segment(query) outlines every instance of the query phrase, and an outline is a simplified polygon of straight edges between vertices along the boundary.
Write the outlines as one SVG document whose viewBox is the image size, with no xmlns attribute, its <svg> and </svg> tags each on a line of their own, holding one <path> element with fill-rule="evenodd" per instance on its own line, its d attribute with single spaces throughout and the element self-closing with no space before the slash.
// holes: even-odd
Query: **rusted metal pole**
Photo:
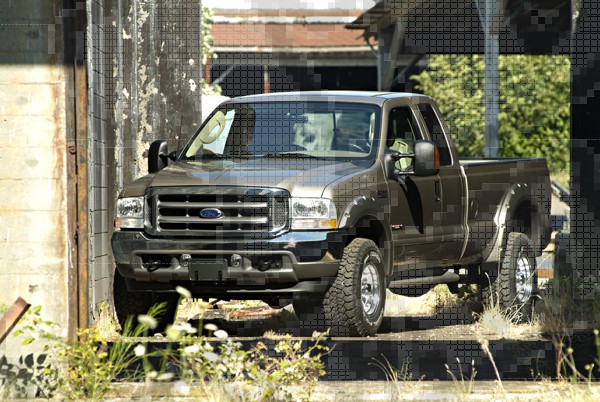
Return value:
<svg viewBox="0 0 600 402">
<path fill-rule="evenodd" d="M 8 310 L 0 320 L 0 345 L 29 308 L 30 304 L 20 297 L 15 301 L 15 302 Z"/>
</svg>

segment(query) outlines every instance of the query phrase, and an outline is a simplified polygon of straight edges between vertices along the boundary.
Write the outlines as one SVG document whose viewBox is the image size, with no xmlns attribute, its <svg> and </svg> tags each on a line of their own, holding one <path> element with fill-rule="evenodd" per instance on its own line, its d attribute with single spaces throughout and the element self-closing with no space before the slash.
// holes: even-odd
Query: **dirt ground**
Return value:
<svg viewBox="0 0 600 402">
<path fill-rule="evenodd" d="M 482 337 L 489 340 L 505 338 L 520 340 L 545 340 L 536 325 L 528 324 L 512 326 L 510 331 L 500 335 L 483 327 L 475 318 L 479 308 L 472 305 L 470 300 L 462 300 L 447 291 L 446 285 L 440 285 L 419 297 L 410 297 L 397 295 L 388 291 L 387 295 L 384 321 L 375 339 L 386 340 L 475 340 Z M 306 336 L 311 334 L 300 332 L 300 324 L 294 313 L 291 304 L 277 310 L 259 302 L 232 302 L 217 302 L 212 308 L 200 313 L 194 310 L 194 304 L 185 304 L 181 306 L 178 316 L 181 320 L 189 320 L 196 325 L 200 319 L 204 323 L 210 322 L 227 331 L 231 336 L 254 337 L 269 335 L 288 334 Z"/>
</svg>

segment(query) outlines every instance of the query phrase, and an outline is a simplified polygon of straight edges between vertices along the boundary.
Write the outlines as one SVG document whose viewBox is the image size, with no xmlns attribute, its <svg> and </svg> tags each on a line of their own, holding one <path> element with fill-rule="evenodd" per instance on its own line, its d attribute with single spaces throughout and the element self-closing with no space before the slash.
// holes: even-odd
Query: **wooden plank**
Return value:
<svg viewBox="0 0 600 402">
<path fill-rule="evenodd" d="M 3 342 L 7 335 L 11 332 L 14 327 L 29 308 L 31 306 L 25 300 L 19 297 L 15 302 L 8 310 L 0 320 L 0 344 Z"/>
</svg>

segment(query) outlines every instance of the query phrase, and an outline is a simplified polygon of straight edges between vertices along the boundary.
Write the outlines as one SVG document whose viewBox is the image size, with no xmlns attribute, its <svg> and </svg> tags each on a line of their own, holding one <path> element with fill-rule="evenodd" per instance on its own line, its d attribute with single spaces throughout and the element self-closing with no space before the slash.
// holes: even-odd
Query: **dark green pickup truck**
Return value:
<svg viewBox="0 0 600 402">
<path fill-rule="evenodd" d="M 174 304 L 177 285 L 186 288 L 197 298 L 260 299 L 272 304 L 290 299 L 299 318 L 331 327 L 333 333 L 363 336 L 375 334 L 382 321 L 386 290 L 407 295 L 419 295 L 438 283 L 446 283 L 455 291 L 460 283 L 494 284 L 503 307 L 516 305 L 526 313 L 537 290 L 535 258 L 549 241 L 551 228 L 549 219 L 551 188 L 545 159 L 459 159 L 438 108 L 430 97 L 410 93 L 336 92 L 282 93 L 241 97 L 224 102 L 212 113 L 182 150 L 169 153 L 165 141 L 152 142 L 149 153 L 149 172 L 124 189 L 117 202 L 112 248 L 117 268 L 115 275 L 115 303 L 119 317 L 144 312 L 154 301 L 167 300 Z"/>
</svg>

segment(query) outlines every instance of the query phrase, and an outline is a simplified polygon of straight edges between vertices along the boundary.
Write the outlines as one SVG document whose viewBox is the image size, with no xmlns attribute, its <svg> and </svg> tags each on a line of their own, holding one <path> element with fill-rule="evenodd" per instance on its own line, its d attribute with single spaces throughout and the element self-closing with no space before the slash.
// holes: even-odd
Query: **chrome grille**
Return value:
<svg viewBox="0 0 600 402">
<path fill-rule="evenodd" d="M 150 234 L 184 236 L 242 235 L 247 233 L 260 234 L 278 233 L 288 226 L 288 199 L 287 192 L 279 189 L 227 187 L 185 187 L 181 188 L 151 188 L 146 196 L 151 210 L 149 224 L 146 229 Z M 202 210 L 217 214 L 217 218 L 208 218 L 201 215 Z"/>
</svg>

